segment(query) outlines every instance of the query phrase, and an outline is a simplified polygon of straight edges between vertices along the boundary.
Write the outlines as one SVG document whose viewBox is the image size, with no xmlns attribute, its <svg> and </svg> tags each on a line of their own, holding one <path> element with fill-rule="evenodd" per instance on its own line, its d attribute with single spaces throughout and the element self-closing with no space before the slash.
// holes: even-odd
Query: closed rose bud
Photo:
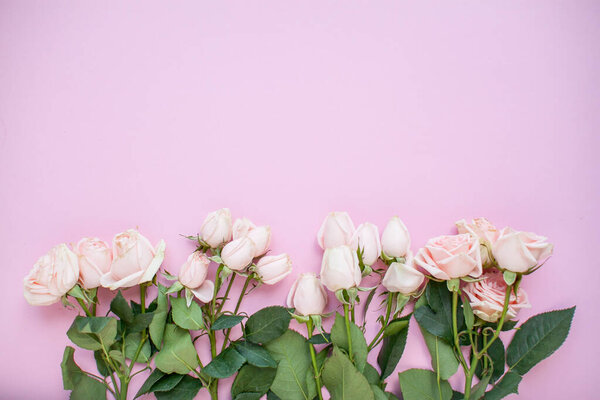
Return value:
<svg viewBox="0 0 600 400">
<path fill-rule="evenodd" d="M 268 285 L 272 285 L 284 279 L 292 270 L 292 264 L 289 256 L 285 253 L 279 255 L 262 257 L 256 265 L 256 271 L 262 282 Z"/>
<path fill-rule="evenodd" d="M 61 297 L 71 290 L 77 283 L 79 276 L 79 271 L 78 260 L 76 254 L 68 248 L 67 244 L 60 244 L 52 249 L 35 263 L 33 268 L 24 279 L 24 296 L 28 303 L 32 305 L 49 305 L 59 301 Z"/>
<path fill-rule="evenodd" d="M 135 286 L 139 284 L 151 281 L 161 265 L 164 258 L 165 248 L 165 242 L 161 240 L 155 249 L 147 238 L 142 235 L 136 230 L 131 229 L 116 235 L 113 239 L 113 259 L 110 270 L 100 278 L 101 285 L 110 289 L 115 290 L 119 288 Z"/>
<path fill-rule="evenodd" d="M 330 212 L 323 222 L 319 230 L 317 237 L 320 247 L 324 249 L 345 245 L 350 245 L 352 242 L 352 238 L 355 230 L 354 225 L 348 214 L 345 212 Z"/>
<path fill-rule="evenodd" d="M 409 251 L 411 242 L 408 231 L 406 227 L 399 217 L 395 216 L 390 219 L 383 232 L 381 241 L 383 252 L 389 257 L 396 258 L 405 257 Z"/>
<path fill-rule="evenodd" d="M 112 251 L 107 243 L 97 238 L 84 238 L 79 241 L 74 250 L 78 256 L 80 275 L 79 279 L 82 287 L 86 289 L 91 289 L 100 286 L 100 280 L 101 276 L 108 272 L 110 268 L 112 260 Z"/>
<path fill-rule="evenodd" d="M 482 265 L 480 247 L 480 243 L 478 239 L 469 234 L 460 234 L 458 235 L 447 235 L 441 236 L 431 239 L 426 243 L 425 247 L 420 249 L 414 259 L 415 264 L 422 268 L 434 277 L 441 280 L 449 280 L 464 277 L 468 275 L 472 277 L 479 277 L 482 272 Z"/>
<path fill-rule="evenodd" d="M 260 226 L 250 230 L 247 234 L 247 237 L 253 241 L 255 245 L 255 250 L 254 257 L 260 256 L 264 254 L 268 251 L 271 239 L 271 228 L 268 226 Z"/>
<path fill-rule="evenodd" d="M 206 280 L 209 265 L 210 261 L 204 253 L 198 252 L 193 252 L 188 258 L 186 262 L 181 268 L 179 275 L 179 280 L 181 284 L 190 289 L 195 296 L 202 302 L 206 303 L 212 300 L 214 289 L 214 284 L 211 280 Z"/>
<path fill-rule="evenodd" d="M 361 273 L 358 262 L 357 254 L 348 246 L 340 246 L 326 249 L 323 257 L 320 275 L 323 283 L 329 290 L 334 292 L 340 289 L 347 289 L 359 286 L 361 281 Z"/>
<path fill-rule="evenodd" d="M 411 295 L 418 291 L 424 281 L 425 277 L 422 273 L 414 268 L 411 263 L 407 264 L 403 263 L 393 262 L 389 267 L 382 281 L 382 285 L 390 292 L 398 292 L 404 295 Z"/>
<path fill-rule="evenodd" d="M 232 235 L 233 239 L 237 239 L 241 237 L 246 236 L 250 230 L 256 228 L 255 224 L 254 224 L 247 218 L 239 218 L 234 221 L 232 231 Z"/>
<path fill-rule="evenodd" d="M 380 256 L 382 249 L 378 229 L 374 224 L 368 223 L 363 223 L 357 228 L 353 237 L 352 243 L 354 250 L 359 248 L 363 251 L 362 260 L 365 265 L 370 266 L 374 264 Z"/>
<path fill-rule="evenodd" d="M 232 221 L 229 209 L 223 208 L 209 214 L 206 218 L 200 229 L 200 235 L 203 241 L 214 248 L 218 247 L 224 243 L 230 241 L 232 236 Z"/>
<path fill-rule="evenodd" d="M 519 232 L 507 227 L 502 229 L 497 240 L 493 245 L 492 250 L 494 256 L 500 268 L 518 273 L 523 273 L 534 267 L 544 262 L 552 253 L 553 249 L 553 245 L 547 242 L 547 238 L 533 233 L 525 232 Z"/>
<path fill-rule="evenodd" d="M 253 241 L 246 236 L 234 240 L 225 245 L 221 253 L 221 258 L 226 266 L 232 270 L 240 271 L 246 268 L 251 263 L 255 253 L 255 245 Z"/>
<path fill-rule="evenodd" d="M 287 306 L 295 309 L 295 314 L 306 316 L 323 314 L 327 303 L 327 295 L 321 281 L 317 278 L 315 274 L 309 273 L 305 274 L 301 274 L 293 284 L 287 298 Z"/>
</svg>

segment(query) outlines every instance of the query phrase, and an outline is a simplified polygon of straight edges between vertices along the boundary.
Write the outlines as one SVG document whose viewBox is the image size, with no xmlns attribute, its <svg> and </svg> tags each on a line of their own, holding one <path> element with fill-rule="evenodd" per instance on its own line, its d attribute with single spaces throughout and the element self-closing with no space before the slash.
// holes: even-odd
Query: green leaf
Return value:
<svg viewBox="0 0 600 400">
<path fill-rule="evenodd" d="M 472 389 L 469 398 L 464 400 L 477 400 L 481 399 L 484 395 L 490 379 L 490 375 L 487 375 L 481 379 Z"/>
<path fill-rule="evenodd" d="M 447 380 L 457 372 L 459 365 L 459 361 L 455 358 L 453 347 L 451 346 L 445 341 L 431 334 L 420 326 L 421 332 L 431 357 L 433 370 L 438 372 L 438 364 L 439 366 L 439 373 L 442 380 Z"/>
<path fill-rule="evenodd" d="M 572 319 L 575 311 L 575 306 L 569 309 L 553 311 L 536 315 L 525 322 L 515 334 L 507 350 L 507 363 L 512 370 L 522 375 L 528 372 L 531 368 L 544 359 L 548 357 L 562 345 L 568 335 Z"/>
<path fill-rule="evenodd" d="M 368 351 L 367 348 L 367 344 L 362 332 L 358 326 L 351 322 L 350 323 L 350 334 L 352 342 L 352 347 L 354 362 L 357 369 L 361 372 L 363 371 L 367 360 Z M 331 339 L 334 344 L 347 352 L 349 351 L 349 347 L 346 327 L 345 318 L 338 313 L 336 313 L 334 324 L 331 329 Z"/>
<path fill-rule="evenodd" d="M 172 390 L 168 391 L 159 391 L 153 392 L 158 400 L 193 400 L 196 396 L 199 391 L 202 387 L 202 384 L 200 380 L 188 375 L 184 375 L 181 380 Z"/>
<path fill-rule="evenodd" d="M 331 335 L 328 333 L 324 332 L 322 333 L 318 333 L 312 336 L 308 341 L 313 344 L 315 345 L 322 344 L 326 344 L 331 343 Z"/>
<path fill-rule="evenodd" d="M 119 290 L 117 294 L 113 299 L 110 304 L 110 311 L 116 315 L 122 320 L 129 324 L 133 322 L 134 316 L 133 310 L 130 308 L 129 304 L 125 299 Z"/>
<path fill-rule="evenodd" d="M 198 367 L 198 359 L 196 351 L 188 331 L 180 328 L 173 324 L 166 324 L 164 335 L 164 344 L 162 348 L 155 357 L 155 363 L 157 368 L 166 373 L 171 373 L 186 374 Z"/>
<path fill-rule="evenodd" d="M 464 303 L 463 301 L 463 311 L 465 322 L 465 324 L 468 330 L 471 331 L 473 327 L 475 321 L 475 317 L 469 301 L 465 301 Z"/>
<path fill-rule="evenodd" d="M 171 390 L 176 387 L 185 375 L 175 374 L 169 374 L 165 375 L 154 384 L 151 389 L 152 392 L 167 392 Z"/>
<path fill-rule="evenodd" d="M 143 384 L 136 394 L 134 398 L 135 399 L 144 394 L 151 393 L 152 391 L 152 386 L 163 377 L 166 375 L 163 372 L 158 369 L 154 369 Z"/>
<path fill-rule="evenodd" d="M 523 377 L 518 374 L 509 370 L 505 375 L 490 391 L 485 394 L 485 400 L 499 400 L 503 398 L 512 393 L 518 394 L 518 386 Z"/>
<path fill-rule="evenodd" d="M 272 357 L 278 364 L 276 376 L 271 386 L 271 391 L 281 398 L 287 400 L 312 400 L 316 395 L 316 386 L 313 380 L 311 385 L 306 379 L 307 375 L 311 373 L 312 364 L 307 340 L 300 334 L 292 330 L 287 330 L 283 335 L 265 345 Z"/>
<path fill-rule="evenodd" d="M 437 377 L 435 372 L 429 370 L 417 369 L 409 369 L 399 374 L 400 384 L 404 400 L 449 400 L 453 397 L 453 392 L 449 383 L 445 380 L 441 380 L 438 387 Z"/>
<path fill-rule="evenodd" d="M 149 326 L 149 331 L 151 339 L 154 344 L 156 348 L 160 349 L 162 341 L 167 317 L 168 313 L 168 300 L 166 294 L 166 288 L 162 285 L 158 283 L 157 305 L 156 311 L 154 313 L 154 317 L 151 322 Z"/>
<path fill-rule="evenodd" d="M 188 308 L 185 298 L 171 298 L 172 313 L 173 321 L 175 324 L 184 329 L 193 330 L 199 330 L 204 328 L 202 309 L 198 303 L 192 302 Z"/>
<path fill-rule="evenodd" d="M 504 346 L 500 338 L 497 338 L 491 345 L 487 351 L 487 353 L 491 359 L 493 366 L 493 370 L 490 377 L 489 381 L 494 382 L 498 379 L 504 374 L 505 366 L 505 351 Z M 476 375 L 480 380 L 484 374 L 483 367 L 484 359 L 482 358 L 478 365 L 476 369 Z M 483 348 L 483 339 L 480 335 L 478 338 L 478 348 L 481 349 Z"/>
<path fill-rule="evenodd" d="M 245 327 L 246 333 L 246 339 L 255 343 L 266 343 L 278 338 L 286 332 L 288 328 L 291 316 L 286 308 L 279 306 L 272 306 L 261 309 L 250 317 L 247 322 Z"/>
<path fill-rule="evenodd" d="M 443 337 L 451 341 L 452 339 L 452 293 L 448 290 L 445 282 L 441 282 L 429 281 L 425 293 L 430 309 L 438 317 L 438 321 L 445 326 L 446 326 L 449 333 L 443 336 L 437 335 L 438 336 Z M 463 314 L 460 309 L 462 302 L 459 296 L 458 300 L 457 325 L 460 331 L 462 330 L 464 323 L 464 319 Z M 429 331 L 433 334 L 436 333 Z"/>
<path fill-rule="evenodd" d="M 66 334 L 72 342 L 82 348 L 90 350 L 100 350 L 103 342 L 106 348 L 110 347 L 115 341 L 117 333 L 117 320 L 112 317 L 87 317 L 77 316 Z"/>
<path fill-rule="evenodd" d="M 267 393 L 267 400 L 281 400 L 275 393 L 270 390 Z"/>
<path fill-rule="evenodd" d="M 452 325 L 448 323 L 445 317 L 442 313 L 436 314 L 428 305 L 423 305 L 414 311 L 414 315 L 419 325 L 433 335 L 445 339 L 449 342 L 452 340 Z"/>
<path fill-rule="evenodd" d="M 375 400 L 388 400 L 388 396 L 379 386 L 375 385 L 372 384 L 371 387 L 374 397 Z"/>
<path fill-rule="evenodd" d="M 385 327 L 383 335 L 384 337 L 394 335 L 404 330 L 408 327 L 409 323 L 409 318 L 400 318 L 392 321 Z"/>
<path fill-rule="evenodd" d="M 95 359 L 98 372 L 103 376 L 109 376 L 111 372 L 103 357 L 104 353 L 100 350 L 96 350 L 95 352 L 94 350 L 94 357 Z"/>
<path fill-rule="evenodd" d="M 394 320 L 390 323 L 392 324 L 396 323 L 397 326 L 403 326 L 403 329 L 394 329 L 395 333 L 384 337 L 382 346 L 379 352 L 377 359 L 378 364 L 381 370 L 381 379 L 383 380 L 392 374 L 396 367 L 404 351 L 408 333 L 408 325 L 411 315 L 407 316 Z"/>
<path fill-rule="evenodd" d="M 331 400 L 374 400 L 374 394 L 367 380 L 358 370 L 344 353 L 336 346 L 334 346 L 332 356 L 325 362 L 322 374 L 322 379 L 325 386 L 331 395 Z"/>
<path fill-rule="evenodd" d="M 210 329 L 214 331 L 219 330 L 228 329 L 233 327 L 240 323 L 245 317 L 241 315 L 228 315 L 224 314 L 217 318 L 217 319 L 211 327 Z"/>
<path fill-rule="evenodd" d="M 207 375 L 216 378 L 226 378 L 236 373 L 244 363 L 246 360 L 239 352 L 232 347 L 229 347 L 212 359 L 212 361 L 202 369 L 202 372 Z"/>
<path fill-rule="evenodd" d="M 88 376 L 74 361 L 74 347 L 67 346 L 64 352 L 61 367 L 63 379 L 63 386 L 65 390 L 72 390 L 70 398 L 74 400 L 106 400 L 106 389 L 104 385 L 95 379 Z"/>
<path fill-rule="evenodd" d="M 277 372 L 276 368 L 261 368 L 251 365 L 244 365 L 240 370 L 233 383 L 231 389 L 231 395 L 234 400 L 238 400 L 242 398 L 248 397 L 248 394 L 258 396 L 257 399 L 266 394 L 274 380 Z"/>
<path fill-rule="evenodd" d="M 371 364 L 367 363 L 363 372 L 363 374 L 367 380 L 370 385 L 379 385 L 380 381 L 381 381 L 379 372 L 374 368 Z"/>
<path fill-rule="evenodd" d="M 277 368 L 277 364 L 268 351 L 259 345 L 245 341 L 240 342 L 235 342 L 235 349 L 245 358 L 248 363 L 253 365 L 257 367 L 264 367 Z"/>
<path fill-rule="evenodd" d="M 139 345 L 142 339 L 142 334 L 137 332 L 128 334 L 125 339 L 125 357 L 128 359 L 133 360 L 137 351 Z M 151 352 L 150 344 L 146 339 L 143 344 L 140 352 L 136 361 L 140 363 L 147 363 L 149 360 Z"/>
</svg>

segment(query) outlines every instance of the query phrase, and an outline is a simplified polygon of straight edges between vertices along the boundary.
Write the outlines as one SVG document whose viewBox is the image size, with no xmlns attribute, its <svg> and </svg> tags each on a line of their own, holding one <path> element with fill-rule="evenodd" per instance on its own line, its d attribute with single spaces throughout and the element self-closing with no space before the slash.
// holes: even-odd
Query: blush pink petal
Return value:
<svg viewBox="0 0 600 400">
<path fill-rule="evenodd" d="M 204 303 L 208 303 L 212 300 L 214 292 L 214 283 L 209 280 L 205 280 L 200 287 L 191 290 L 195 297 Z"/>
</svg>

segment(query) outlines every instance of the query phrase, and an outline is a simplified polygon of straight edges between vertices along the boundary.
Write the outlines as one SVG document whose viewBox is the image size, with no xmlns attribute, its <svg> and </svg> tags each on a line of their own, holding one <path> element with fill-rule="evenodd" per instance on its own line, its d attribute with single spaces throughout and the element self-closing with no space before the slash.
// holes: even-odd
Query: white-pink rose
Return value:
<svg viewBox="0 0 600 400">
<path fill-rule="evenodd" d="M 162 263 L 164 256 L 166 246 L 164 241 L 160 240 L 155 249 L 148 239 L 135 230 L 131 229 L 118 234 L 113 239 L 113 260 L 109 271 L 101 277 L 100 281 L 102 286 L 106 287 L 112 290 L 125 287 L 131 287 L 143 283 L 151 281 Z"/>
<path fill-rule="evenodd" d="M 369 223 L 366 223 L 359 225 L 354 234 L 352 241 L 352 245 L 354 249 L 360 248 L 363 252 L 362 257 L 363 263 L 368 266 L 373 265 L 378 259 L 381 253 L 381 248 L 382 250 L 378 229 L 376 225 Z"/>
<path fill-rule="evenodd" d="M 459 234 L 441 236 L 431 239 L 426 243 L 425 247 L 420 249 L 415 257 L 414 261 L 416 265 L 422 268 L 434 277 L 443 280 L 448 280 L 467 276 L 476 277 L 480 276 L 482 272 L 482 264 L 479 240 L 469 234 Z"/>
<path fill-rule="evenodd" d="M 32 305 L 49 305 L 59 301 L 61 297 L 70 291 L 76 284 L 79 278 L 79 268 L 77 256 L 74 252 L 70 250 L 66 244 L 61 244 L 51 249 L 46 255 L 39 258 L 29 273 L 24 279 L 24 296 L 28 303 Z"/>
<path fill-rule="evenodd" d="M 475 237 L 477 237 L 484 246 L 481 247 L 482 259 L 482 263 L 485 265 L 491 262 L 490 257 L 488 252 L 491 251 L 491 248 L 499 236 L 499 230 L 489 221 L 485 218 L 481 217 L 473 219 L 470 223 L 464 219 L 460 220 L 455 223 L 459 234 L 469 233 Z"/>
<path fill-rule="evenodd" d="M 261 258 L 256 265 L 256 271 L 262 282 L 268 285 L 272 285 L 284 279 L 292 270 L 292 265 L 290 257 L 284 253 L 283 254 L 271 256 L 266 256 Z"/>
<path fill-rule="evenodd" d="M 324 252 L 320 274 L 322 283 L 330 290 L 334 292 L 341 289 L 347 289 L 360 286 L 362 275 L 360 269 L 356 252 L 348 246 L 343 245 L 338 247 L 328 248 Z"/>
<path fill-rule="evenodd" d="M 252 229 L 256 228 L 256 225 L 247 218 L 237 218 L 233 224 L 232 231 L 232 235 L 233 239 L 237 239 L 241 237 L 246 236 L 248 232 Z"/>
<path fill-rule="evenodd" d="M 544 262 L 552 253 L 553 249 L 553 245 L 547 242 L 547 238 L 533 233 L 516 231 L 508 227 L 502 229 L 496 241 L 492 247 L 493 255 L 500 268 L 518 273 L 523 273 L 536 266 Z"/>
<path fill-rule="evenodd" d="M 206 279 L 210 261 L 204 253 L 200 252 L 193 252 L 188 258 L 181 268 L 179 274 L 179 282 L 184 286 L 190 289 L 195 296 L 202 302 L 206 303 L 212 300 L 214 289 L 214 283 L 211 281 Z"/>
<path fill-rule="evenodd" d="M 421 272 L 414 268 L 410 261 L 407 263 L 403 263 L 395 262 L 390 265 L 382 281 L 382 285 L 390 292 L 398 292 L 404 295 L 410 295 L 416 293 L 420 288 L 425 280 L 425 276 Z"/>
<path fill-rule="evenodd" d="M 271 239 L 271 228 L 268 226 L 262 226 L 256 227 L 248 218 L 240 218 L 242 219 L 237 219 L 233 225 L 233 240 L 246 236 L 248 237 L 255 243 L 255 249 L 254 258 L 264 254 L 268 251 Z"/>
<path fill-rule="evenodd" d="M 409 252 L 411 243 L 410 236 L 406 227 L 400 218 L 394 215 L 390 220 L 383 231 L 381 241 L 383 251 L 387 257 L 397 258 L 406 257 L 407 253 Z"/>
<path fill-rule="evenodd" d="M 327 295 L 321 281 L 317 278 L 315 274 L 309 273 L 305 274 L 301 274 L 293 284 L 287 298 L 287 306 L 295 309 L 295 314 L 306 316 L 323 314 L 327 303 Z"/>
<path fill-rule="evenodd" d="M 495 269 L 487 269 L 479 281 L 468 283 L 462 288 L 463 293 L 467 296 L 467 300 L 471 306 L 475 315 L 488 322 L 497 322 L 502 314 L 507 286 L 504 280 L 502 273 Z M 520 309 L 529 308 L 530 306 L 527 295 L 523 289 L 520 286 L 515 297 L 514 291 L 510 294 L 508 307 L 506 315 L 507 320 L 514 319 Z"/>
<path fill-rule="evenodd" d="M 223 208 L 208 214 L 200 229 L 200 235 L 203 241 L 207 243 L 210 247 L 216 248 L 231 240 L 232 236 L 232 220 L 230 211 L 226 208 Z"/>
<path fill-rule="evenodd" d="M 351 245 L 353 235 L 355 230 L 354 225 L 348 213 L 344 212 L 332 212 L 327 215 L 320 228 L 317 237 L 318 242 L 321 248 L 325 249 L 345 245 Z"/>
<path fill-rule="evenodd" d="M 256 247 L 253 241 L 248 236 L 243 236 L 228 243 L 224 247 L 221 253 L 221 258 L 226 266 L 232 270 L 241 271 L 250 265 L 254 257 Z"/>
<path fill-rule="evenodd" d="M 86 289 L 91 289 L 100 286 L 100 280 L 101 276 L 108 272 L 110 268 L 112 260 L 112 251 L 107 243 L 97 238 L 82 238 L 77 244 L 74 249 L 79 259 L 80 281 L 82 287 Z"/>
</svg>

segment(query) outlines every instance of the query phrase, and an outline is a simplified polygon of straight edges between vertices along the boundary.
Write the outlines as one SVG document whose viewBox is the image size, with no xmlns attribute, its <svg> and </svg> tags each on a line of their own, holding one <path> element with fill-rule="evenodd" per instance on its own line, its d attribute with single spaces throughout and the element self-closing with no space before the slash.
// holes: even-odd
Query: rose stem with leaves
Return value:
<svg viewBox="0 0 600 400">
<path fill-rule="evenodd" d="M 354 359 L 352 346 L 352 342 L 350 326 L 349 313 L 349 305 L 345 303 L 344 304 L 343 306 L 344 310 L 344 314 L 345 320 L 346 330 L 348 341 L 348 348 L 349 356 L 350 360 L 354 363 Z"/>
<path fill-rule="evenodd" d="M 239 311 L 242 301 L 242 300 L 246 293 L 249 285 L 252 279 L 252 275 L 248 275 L 246 279 L 243 287 L 237 302 L 233 313 L 235 314 L 236 316 Z M 232 328 L 228 328 L 226 332 L 224 340 L 221 351 L 222 351 L 226 348 Z"/>
<path fill-rule="evenodd" d="M 389 322 L 392 310 L 393 302 L 393 293 L 389 293 L 387 298 L 387 302 L 386 313 L 384 321 L 382 322 L 382 326 L 376 335 L 368 346 L 368 351 L 371 351 L 379 342 L 379 340 Z"/>
<path fill-rule="evenodd" d="M 319 400 L 323 400 L 321 389 L 322 387 L 320 380 L 320 376 L 316 360 L 316 354 L 314 346 L 312 343 L 309 343 L 310 352 L 314 371 L 315 375 L 315 379 L 317 386 L 317 391 Z M 309 340 L 313 336 L 312 334 L 314 329 L 312 319 L 309 317 L 306 323 L 307 327 L 307 332 Z"/>
</svg>

